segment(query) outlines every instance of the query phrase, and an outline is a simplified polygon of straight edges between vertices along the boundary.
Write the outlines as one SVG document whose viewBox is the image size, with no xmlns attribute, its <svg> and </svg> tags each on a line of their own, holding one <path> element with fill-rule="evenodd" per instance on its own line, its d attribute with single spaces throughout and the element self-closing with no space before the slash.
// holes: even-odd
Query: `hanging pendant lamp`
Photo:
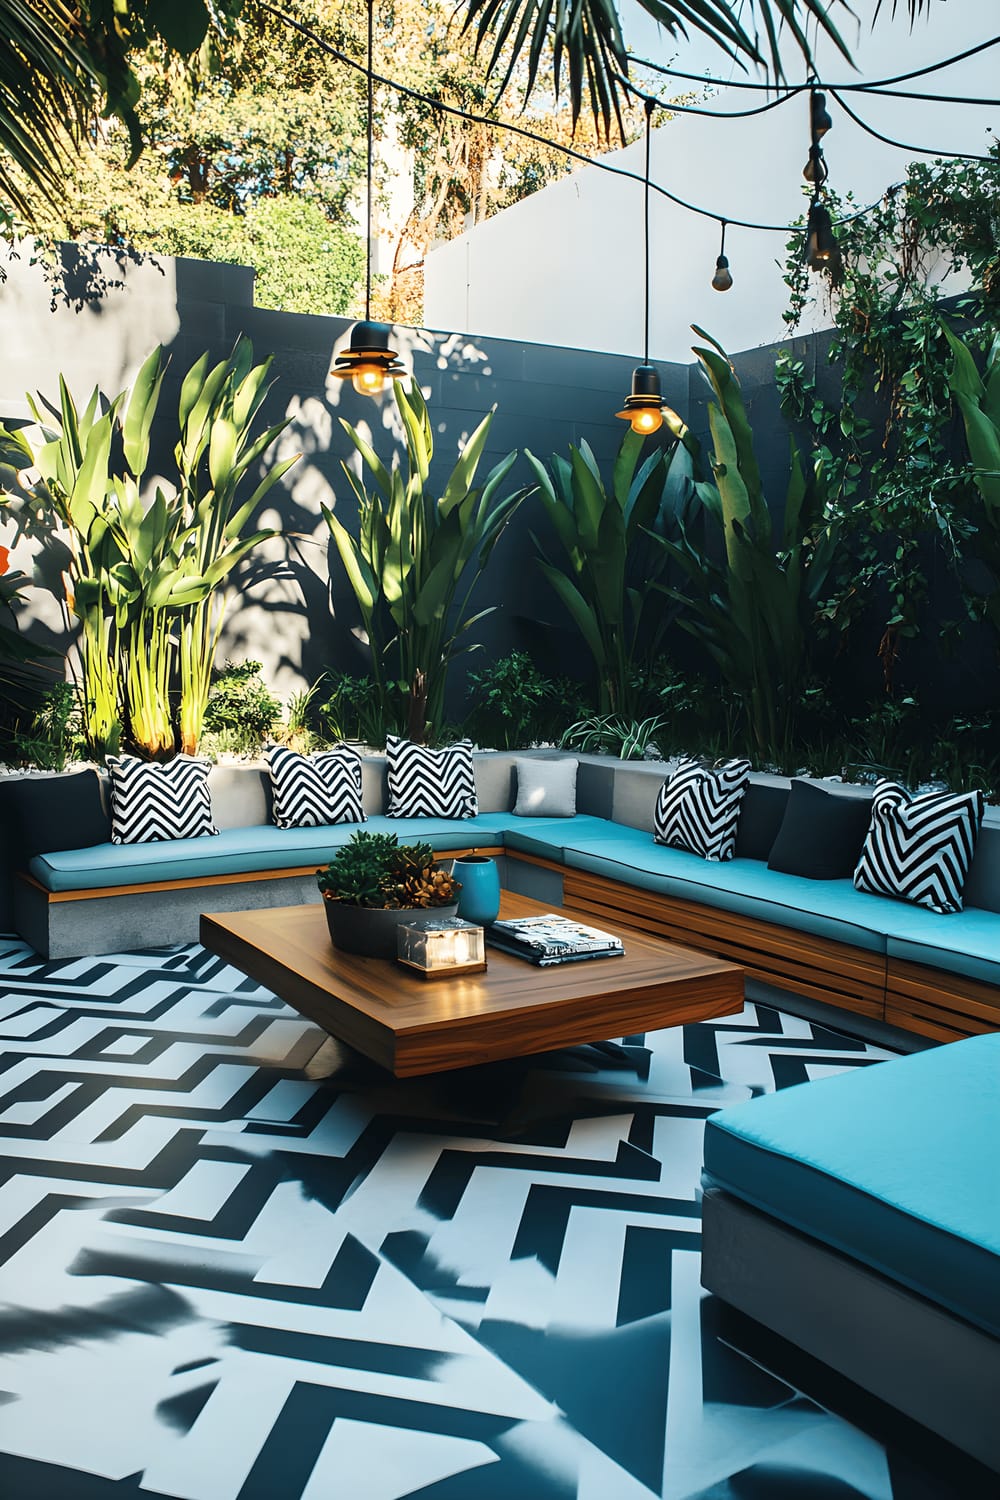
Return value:
<svg viewBox="0 0 1000 1500">
<path fill-rule="evenodd" d="M 826 207 L 814 198 L 810 206 L 807 225 L 805 258 L 810 269 L 836 271 L 840 267 L 840 254 L 830 215 Z"/>
<path fill-rule="evenodd" d="M 373 124 L 374 82 L 372 69 L 374 0 L 367 0 L 367 154 L 365 319 L 353 325 L 347 347 L 336 357 L 332 374 L 341 378 L 350 378 L 355 389 L 359 394 L 375 396 L 384 391 L 387 383 L 407 373 L 390 343 L 391 331 L 389 326 L 371 319 L 372 230 L 373 208 Z"/>
<path fill-rule="evenodd" d="M 619 418 L 629 421 L 632 431 L 640 435 L 648 435 L 658 430 L 663 424 L 664 403 L 662 397 L 658 370 L 649 361 L 649 287 L 650 241 L 649 205 L 651 120 L 654 101 L 646 99 L 645 104 L 646 131 L 645 140 L 644 204 L 644 348 L 643 363 L 635 368 L 632 375 L 631 391 L 625 402 L 624 409 L 615 415 Z"/>
</svg>

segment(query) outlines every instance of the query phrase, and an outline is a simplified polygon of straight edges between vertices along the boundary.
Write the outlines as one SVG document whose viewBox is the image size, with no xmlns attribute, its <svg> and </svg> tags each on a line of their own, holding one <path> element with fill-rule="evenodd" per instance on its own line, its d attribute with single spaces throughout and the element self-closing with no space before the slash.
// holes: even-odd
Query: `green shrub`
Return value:
<svg viewBox="0 0 1000 1500">
<path fill-rule="evenodd" d="M 253 755 L 257 754 L 281 717 L 281 704 L 271 693 L 260 676 L 262 664 L 257 661 L 234 662 L 227 660 L 224 668 L 217 676 L 210 693 L 205 713 L 204 725 L 207 732 L 202 741 L 202 748 Z"/>
<path fill-rule="evenodd" d="M 13 752 L 16 762 L 52 771 L 63 771 L 66 765 L 83 747 L 82 721 L 76 690 L 70 682 L 58 681 L 44 691 L 39 707 L 32 717 L 29 731 L 13 735 Z"/>
<path fill-rule="evenodd" d="M 503 749 L 514 749 L 539 743 L 558 742 L 569 724 L 583 717 L 589 710 L 581 685 L 564 677 L 553 679 L 542 674 L 526 651 L 514 651 L 467 675 L 470 706 L 463 726 L 465 733 L 482 745 Z"/>
<path fill-rule="evenodd" d="M 345 673 L 328 675 L 328 696 L 315 710 L 325 733 L 332 739 L 348 740 L 376 746 L 384 743 L 387 726 L 384 721 L 382 709 L 382 695 L 378 684 L 370 676 L 355 676 Z"/>
</svg>

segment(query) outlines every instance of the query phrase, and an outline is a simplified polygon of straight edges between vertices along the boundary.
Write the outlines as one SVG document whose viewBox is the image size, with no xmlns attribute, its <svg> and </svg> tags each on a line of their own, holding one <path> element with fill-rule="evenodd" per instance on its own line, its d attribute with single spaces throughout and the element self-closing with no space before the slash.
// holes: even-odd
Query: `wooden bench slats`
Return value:
<svg viewBox="0 0 1000 1500">
<path fill-rule="evenodd" d="M 481 846 L 438 852 L 442 860 L 475 853 L 554 870 L 564 877 L 564 904 L 606 925 L 623 924 L 742 965 L 750 977 L 943 1042 L 1000 1028 L 1000 989 L 970 978 L 883 955 L 693 901 L 647 891 L 581 871 L 531 853 Z M 28 874 L 19 876 L 53 904 L 202 887 L 300 878 L 313 874 L 316 864 L 287 869 L 249 872 L 50 893 Z"/>
<path fill-rule="evenodd" d="M 793 985 L 801 993 L 880 1020 L 884 1015 L 885 956 L 697 903 L 640 890 L 577 871 L 565 871 L 565 903 L 606 921 L 622 921 L 700 950 L 706 950 L 742 964 L 750 976 L 788 988 Z"/>
<path fill-rule="evenodd" d="M 897 1022 L 906 1029 L 937 1035 L 947 1029 L 947 1039 L 1000 1029 L 1000 991 L 982 982 L 963 975 L 948 973 L 904 960 L 889 958 L 886 1003 L 887 1010 L 906 1018 Z"/>
</svg>

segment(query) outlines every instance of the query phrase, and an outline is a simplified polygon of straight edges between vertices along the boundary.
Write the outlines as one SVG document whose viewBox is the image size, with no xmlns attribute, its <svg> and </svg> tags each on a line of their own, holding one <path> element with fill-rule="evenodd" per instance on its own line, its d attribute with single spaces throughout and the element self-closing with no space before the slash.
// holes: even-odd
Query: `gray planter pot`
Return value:
<svg viewBox="0 0 1000 1500">
<path fill-rule="evenodd" d="M 389 910 L 361 907 L 323 899 L 331 940 L 334 946 L 346 952 L 377 958 L 395 958 L 397 951 L 397 928 L 422 916 L 451 917 L 457 914 L 457 903 L 431 908 L 416 908 Z"/>
</svg>

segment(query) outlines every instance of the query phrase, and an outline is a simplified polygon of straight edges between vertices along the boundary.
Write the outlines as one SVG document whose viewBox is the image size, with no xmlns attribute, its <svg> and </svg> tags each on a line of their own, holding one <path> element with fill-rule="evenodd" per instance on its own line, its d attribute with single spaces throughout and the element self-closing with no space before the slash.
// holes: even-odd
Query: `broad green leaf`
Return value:
<svg viewBox="0 0 1000 1500">
<path fill-rule="evenodd" d="M 364 615 L 369 616 L 374 608 L 378 593 L 378 585 L 365 568 L 353 537 L 329 508 L 323 504 L 322 511 L 335 542 L 349 581 Z"/>
<path fill-rule="evenodd" d="M 230 476 L 236 461 L 237 431 L 235 424 L 226 417 L 220 416 L 212 422 L 209 451 L 209 474 L 217 491 Z"/>
<path fill-rule="evenodd" d="M 377 487 L 384 500 L 390 501 L 392 483 L 390 474 L 373 449 L 354 427 L 341 418 L 341 425 L 351 440 L 374 477 Z M 344 464 L 345 471 L 352 477 Z"/>
<path fill-rule="evenodd" d="M 624 511 L 628 507 L 628 499 L 632 486 L 636 468 L 644 443 L 644 438 L 628 429 L 618 451 L 613 472 L 613 494 Z M 652 458 L 655 463 L 658 459 L 658 455 L 653 454 Z"/>
<path fill-rule="evenodd" d="M 227 540 L 237 537 L 250 517 L 258 507 L 271 489 L 301 458 L 302 454 L 296 454 L 291 457 L 274 465 L 251 496 L 228 520 L 224 533 Z"/>
<path fill-rule="evenodd" d="M 540 560 L 537 564 L 568 612 L 583 637 L 599 671 L 603 671 L 606 664 L 606 650 L 593 611 L 583 595 L 561 571 Z"/>
<path fill-rule="evenodd" d="M 442 515 L 446 516 L 453 507 L 459 503 L 471 487 L 488 438 L 496 407 L 494 406 L 487 414 L 468 440 L 451 474 L 440 503 Z"/>
<path fill-rule="evenodd" d="M 208 368 L 209 355 L 206 351 L 190 369 L 183 380 L 179 399 L 179 421 L 182 431 L 185 429 L 203 386 Z"/>
<path fill-rule="evenodd" d="M 148 459 L 151 427 L 155 417 L 165 369 L 162 348 L 158 345 L 141 366 L 129 396 L 123 424 L 123 446 L 126 462 L 132 474 L 139 478 L 144 474 Z"/>
</svg>

